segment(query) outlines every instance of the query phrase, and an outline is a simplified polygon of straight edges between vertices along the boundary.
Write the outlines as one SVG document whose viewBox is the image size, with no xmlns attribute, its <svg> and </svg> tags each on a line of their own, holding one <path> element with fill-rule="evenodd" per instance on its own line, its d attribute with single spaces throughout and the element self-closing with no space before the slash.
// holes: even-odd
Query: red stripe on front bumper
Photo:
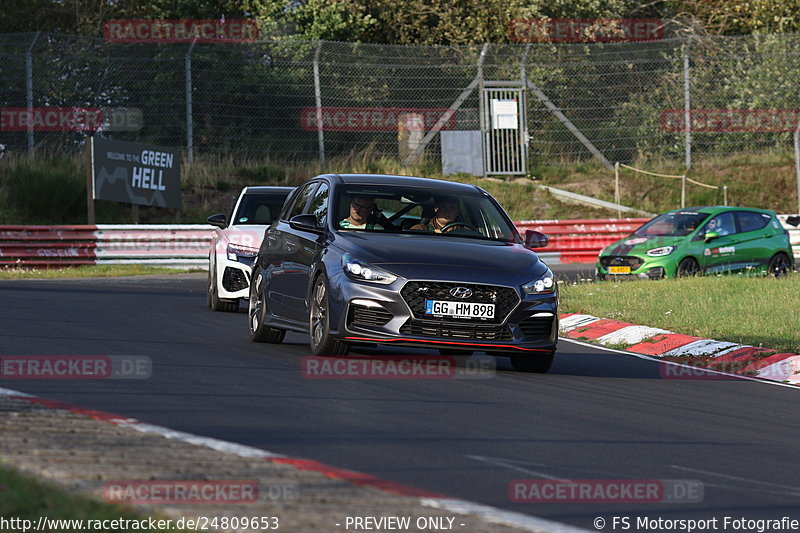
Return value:
<svg viewBox="0 0 800 533">
<path fill-rule="evenodd" d="M 523 351 L 548 352 L 551 350 L 543 349 L 536 349 L 526 348 L 510 345 L 488 344 L 480 344 L 464 343 L 447 341 L 425 340 L 402 338 L 383 339 L 354 337 L 345 337 L 345 340 L 356 341 L 361 341 L 381 343 L 395 342 L 399 341 L 404 342 L 408 342 L 424 344 L 440 344 L 472 347 L 479 348 L 511 348 Z"/>
</svg>

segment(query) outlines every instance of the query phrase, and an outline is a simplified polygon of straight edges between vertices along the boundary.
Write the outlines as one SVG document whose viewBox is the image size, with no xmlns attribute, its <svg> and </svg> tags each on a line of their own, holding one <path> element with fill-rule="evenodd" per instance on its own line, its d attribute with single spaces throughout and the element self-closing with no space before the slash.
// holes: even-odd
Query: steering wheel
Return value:
<svg viewBox="0 0 800 533">
<path fill-rule="evenodd" d="M 463 227 L 473 231 L 478 232 L 477 228 L 465 222 L 461 221 L 452 222 L 447 224 L 441 228 L 441 232 L 444 233 L 456 227 Z"/>
</svg>

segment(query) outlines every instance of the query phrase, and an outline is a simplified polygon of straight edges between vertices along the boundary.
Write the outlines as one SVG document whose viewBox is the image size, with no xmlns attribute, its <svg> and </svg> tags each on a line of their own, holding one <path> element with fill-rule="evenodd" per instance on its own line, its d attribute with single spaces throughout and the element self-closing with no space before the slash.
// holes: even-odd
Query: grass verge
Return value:
<svg viewBox="0 0 800 533">
<path fill-rule="evenodd" d="M 764 347 L 781 352 L 800 353 L 800 330 L 797 325 L 800 308 L 800 273 L 785 278 L 730 276 L 671 279 L 657 281 L 603 282 L 561 285 L 561 311 L 582 313 L 665 329 L 676 332 L 706 338 Z"/>
<path fill-rule="evenodd" d="M 10 530 L 2 527 L 2 531 L 24 531 L 22 521 L 30 521 L 31 530 L 37 526 L 40 517 L 45 517 L 50 520 L 100 520 L 134 520 L 145 526 L 149 518 L 123 506 L 99 501 L 80 494 L 70 493 L 52 484 L 44 482 L 5 467 L 0 467 L 0 517 L 7 521 L 16 520 L 16 524 L 9 523 Z M 52 531 L 66 532 L 92 530 L 108 532 L 121 532 L 134 531 L 158 533 L 178 532 L 174 529 L 154 529 L 147 527 L 141 528 L 135 527 L 85 528 L 74 523 L 65 523 Z M 120 526 L 133 524 L 118 522 Z M 164 519 L 153 517 L 155 520 Z"/>
<path fill-rule="evenodd" d="M 0 279 L 49 279 L 72 278 L 116 277 L 161 274 L 173 274 L 195 272 L 199 272 L 199 269 L 177 269 L 139 265 L 89 265 L 83 266 L 59 268 L 41 269 L 13 268 L 0 268 Z"/>
</svg>

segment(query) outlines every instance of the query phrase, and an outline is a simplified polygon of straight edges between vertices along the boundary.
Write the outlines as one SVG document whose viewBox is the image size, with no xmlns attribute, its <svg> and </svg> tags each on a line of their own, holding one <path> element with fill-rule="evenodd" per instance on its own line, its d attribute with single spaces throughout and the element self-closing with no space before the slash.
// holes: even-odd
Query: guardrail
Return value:
<svg viewBox="0 0 800 533">
<path fill-rule="evenodd" d="M 158 266 L 189 268 L 206 268 L 208 252 L 212 239 L 213 225 L 192 225 L 4 226 L 0 226 L 0 266 L 57 267 L 96 264 L 144 264 Z M 617 219 L 544 220 L 519 221 L 515 223 L 520 232 L 530 229 L 541 231 L 550 237 L 550 245 L 539 254 L 548 264 L 571 263 L 593 263 L 602 248 L 628 235 L 649 219 L 645 218 L 621 218 Z M 786 219 L 793 215 L 779 215 L 780 221 L 789 232 L 796 262 L 800 265 L 800 229 L 788 224 Z"/>
<path fill-rule="evenodd" d="M 550 240 L 548 247 L 539 254 L 547 264 L 572 263 L 594 263 L 601 249 L 628 235 L 650 219 L 646 218 L 622 218 L 620 219 L 596 219 L 525 221 L 514 222 L 521 233 L 529 229 L 539 231 L 549 236 Z"/>
<path fill-rule="evenodd" d="M 213 225 L 97 225 L 69 226 L 0 226 L 0 266 L 57 267 L 96 264 L 144 264 L 156 266 L 191 268 L 203 268 L 207 266 L 208 251 L 212 240 Z"/>
</svg>

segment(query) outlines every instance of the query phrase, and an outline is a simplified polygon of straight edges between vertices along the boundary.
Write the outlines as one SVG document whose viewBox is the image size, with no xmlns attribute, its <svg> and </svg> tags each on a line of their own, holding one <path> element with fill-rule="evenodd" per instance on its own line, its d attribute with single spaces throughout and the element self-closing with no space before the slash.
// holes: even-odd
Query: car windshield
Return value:
<svg viewBox="0 0 800 533">
<path fill-rule="evenodd" d="M 332 211 L 334 225 L 340 230 L 346 231 L 387 232 L 411 235 L 438 235 L 446 237 L 461 237 L 518 243 L 522 241 L 518 231 L 494 201 L 477 191 L 471 194 L 438 192 L 429 188 L 396 187 L 375 185 L 355 185 L 341 188 L 337 200 L 337 208 Z"/>
<path fill-rule="evenodd" d="M 239 205 L 236 213 L 232 219 L 232 224 L 236 225 L 241 224 L 248 224 L 269 225 L 280 212 L 285 200 L 287 194 L 272 193 L 270 194 L 248 193 L 243 196 Z"/>
<path fill-rule="evenodd" d="M 635 231 L 632 235 L 639 236 L 676 236 L 674 237 L 686 236 L 693 232 L 709 215 L 705 213 L 697 212 L 673 212 L 660 215 L 650 221 Z"/>
</svg>

